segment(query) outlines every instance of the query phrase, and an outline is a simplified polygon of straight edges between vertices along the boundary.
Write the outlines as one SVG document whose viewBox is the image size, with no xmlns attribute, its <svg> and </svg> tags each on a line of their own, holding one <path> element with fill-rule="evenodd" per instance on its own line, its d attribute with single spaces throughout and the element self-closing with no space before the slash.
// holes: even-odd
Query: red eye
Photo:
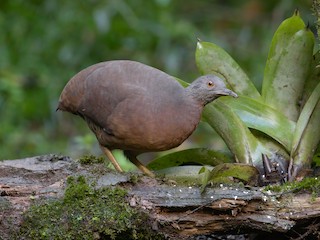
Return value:
<svg viewBox="0 0 320 240">
<path fill-rule="evenodd" d="M 207 83 L 208 87 L 214 87 L 215 86 L 213 82 L 211 81 L 210 81 Z"/>
</svg>

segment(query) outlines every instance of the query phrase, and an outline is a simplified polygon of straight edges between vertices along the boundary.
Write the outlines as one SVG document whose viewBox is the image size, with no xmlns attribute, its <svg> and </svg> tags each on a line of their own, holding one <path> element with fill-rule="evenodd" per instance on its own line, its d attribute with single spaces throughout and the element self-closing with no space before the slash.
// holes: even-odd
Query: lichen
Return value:
<svg viewBox="0 0 320 240">
<path fill-rule="evenodd" d="M 21 228 L 16 235 L 16 239 L 163 239 L 162 236 L 152 230 L 148 224 L 148 219 L 147 215 L 129 206 L 126 200 L 127 193 L 124 189 L 117 187 L 108 187 L 97 189 L 87 183 L 86 179 L 82 176 L 76 177 L 68 177 L 65 194 L 63 198 L 36 203 L 24 214 L 23 221 Z"/>
</svg>

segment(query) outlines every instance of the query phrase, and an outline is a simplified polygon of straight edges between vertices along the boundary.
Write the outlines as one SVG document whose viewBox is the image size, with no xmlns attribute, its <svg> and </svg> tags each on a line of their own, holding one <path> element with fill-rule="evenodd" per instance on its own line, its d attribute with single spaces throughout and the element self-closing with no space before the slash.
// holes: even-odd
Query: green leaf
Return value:
<svg viewBox="0 0 320 240">
<path fill-rule="evenodd" d="M 313 160 L 314 166 L 319 167 L 320 167 L 320 152 L 318 152 L 313 156 Z"/>
<path fill-rule="evenodd" d="M 264 147 L 254 135 L 250 131 L 245 124 L 240 118 L 233 110 L 231 107 L 224 103 L 222 99 L 226 97 L 222 97 L 212 102 L 206 106 L 203 112 L 203 117 L 205 121 L 209 123 L 210 127 L 211 125 L 223 139 L 232 153 L 235 155 L 237 162 L 241 163 L 250 164 L 257 164 L 261 163 L 261 154 L 263 153 L 269 155 L 271 154 L 270 150 Z"/>
<path fill-rule="evenodd" d="M 280 25 L 276 31 L 271 42 L 270 51 L 269 49 L 268 59 L 273 59 L 273 61 L 267 62 L 268 64 L 266 67 L 266 71 L 270 71 L 272 72 L 275 68 L 282 52 L 284 48 L 286 48 L 290 40 L 293 36 L 296 33 L 301 30 L 305 28 L 305 24 L 301 18 L 298 11 L 295 11 L 293 15 L 289 18 L 284 20 Z M 268 89 L 263 89 L 262 92 L 263 92 Z"/>
<path fill-rule="evenodd" d="M 205 166 L 201 168 L 199 172 L 199 175 L 202 174 L 201 185 L 201 187 L 200 192 L 203 193 L 206 187 L 210 181 L 211 175 L 211 171 L 207 168 Z"/>
<path fill-rule="evenodd" d="M 314 55 L 311 64 L 310 69 L 310 73 L 306 81 L 304 88 L 303 96 L 302 98 L 301 105 L 302 109 L 303 107 L 316 87 L 319 82 L 320 70 L 320 65 L 319 67 L 320 59 L 320 51 L 317 51 Z"/>
<path fill-rule="evenodd" d="M 235 179 L 250 185 L 257 185 L 258 183 L 259 173 L 257 169 L 251 165 L 234 163 L 224 163 L 226 164 L 221 164 L 213 168 L 213 169 L 210 173 L 209 177 L 207 177 L 208 181 L 208 182 L 217 183 L 234 183 Z"/>
<path fill-rule="evenodd" d="M 311 166 L 312 158 L 319 143 L 320 139 L 320 82 L 315 89 L 306 103 L 299 117 L 293 139 L 293 144 L 291 154 L 292 164 L 292 168 L 290 171 L 294 178 L 302 168 L 307 168 Z"/>
<path fill-rule="evenodd" d="M 213 169 L 213 167 L 207 166 L 206 167 L 194 165 L 184 165 L 186 166 L 181 166 L 171 167 L 159 170 L 156 171 L 157 175 L 163 175 L 168 179 L 175 181 L 179 186 L 182 185 L 194 186 L 195 185 L 201 185 L 206 177 L 207 172 L 211 173 L 209 171 Z"/>
<path fill-rule="evenodd" d="M 196 63 L 199 70 L 201 74 L 205 75 L 210 74 L 215 74 L 221 77 L 225 82 L 229 88 L 230 88 L 238 94 L 243 95 L 257 99 L 260 98 L 260 94 L 246 74 L 241 68 L 235 60 L 224 50 L 218 46 L 212 43 L 199 41 L 197 44 L 196 53 Z"/>
<path fill-rule="evenodd" d="M 268 135 L 273 138 L 280 143 L 290 152 L 292 143 L 291 144 L 293 134 L 295 127 L 295 122 L 291 121 L 285 116 L 280 112 L 260 102 L 248 97 L 241 96 L 236 99 L 228 98 L 224 98 L 220 100 L 230 107 L 240 118 L 244 122 L 247 127 L 258 130 Z"/>
<path fill-rule="evenodd" d="M 301 113 L 297 122 L 296 130 L 295 130 L 293 138 L 293 142 L 291 155 L 295 155 L 294 154 L 297 150 L 298 146 L 302 141 L 302 137 L 307 127 L 311 127 L 310 126 L 310 121 L 313 114 L 319 114 L 316 112 L 320 112 L 320 108 L 316 108 L 319 104 L 320 96 L 320 83 L 319 83 L 309 98 L 304 107 Z M 320 119 L 319 122 L 312 126 L 314 128 L 320 126 Z M 317 132 L 314 132 L 314 135 L 317 135 Z"/>
<path fill-rule="evenodd" d="M 270 49 L 264 73 L 264 77 L 262 89 L 262 96 L 266 104 L 267 104 L 277 109 L 282 112 L 291 120 L 296 121 L 299 115 L 299 101 L 301 100 L 303 91 L 304 84 L 309 74 L 310 66 L 312 58 L 314 43 L 314 37 L 312 32 L 306 28 L 302 20 L 298 15 L 294 15 L 294 16 L 286 20 L 280 25 L 273 38 Z"/>
<path fill-rule="evenodd" d="M 189 149 L 171 153 L 160 157 L 154 160 L 147 165 L 150 169 L 154 170 L 158 170 L 171 167 L 178 166 L 191 163 L 194 164 L 209 165 L 214 166 L 221 163 L 229 162 L 233 162 L 232 157 L 222 153 L 212 150 L 201 148 L 197 148 L 193 149 Z"/>
</svg>

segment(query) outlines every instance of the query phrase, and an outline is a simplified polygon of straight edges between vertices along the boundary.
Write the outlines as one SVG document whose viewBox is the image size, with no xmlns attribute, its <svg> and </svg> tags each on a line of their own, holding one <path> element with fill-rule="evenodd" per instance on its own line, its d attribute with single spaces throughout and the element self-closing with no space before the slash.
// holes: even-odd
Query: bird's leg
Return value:
<svg viewBox="0 0 320 240">
<path fill-rule="evenodd" d="M 138 168 L 145 174 L 150 177 L 154 178 L 155 176 L 156 175 L 152 172 L 145 166 L 136 158 L 136 154 L 132 153 L 134 152 L 128 151 L 124 151 L 125 156 Z"/>
<path fill-rule="evenodd" d="M 100 147 L 104 154 L 106 155 L 113 165 L 118 172 L 123 172 L 123 171 L 119 164 L 113 155 L 111 151 L 107 148 L 101 145 L 100 146 Z"/>
</svg>

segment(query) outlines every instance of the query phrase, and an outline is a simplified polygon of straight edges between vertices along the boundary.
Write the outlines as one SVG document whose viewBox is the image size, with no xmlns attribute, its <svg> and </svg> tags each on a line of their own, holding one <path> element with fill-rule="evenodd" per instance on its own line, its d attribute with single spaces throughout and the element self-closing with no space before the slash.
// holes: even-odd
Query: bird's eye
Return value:
<svg viewBox="0 0 320 240">
<path fill-rule="evenodd" d="M 208 87 L 214 87 L 215 86 L 213 82 L 211 81 L 210 81 L 207 83 Z"/>
</svg>

